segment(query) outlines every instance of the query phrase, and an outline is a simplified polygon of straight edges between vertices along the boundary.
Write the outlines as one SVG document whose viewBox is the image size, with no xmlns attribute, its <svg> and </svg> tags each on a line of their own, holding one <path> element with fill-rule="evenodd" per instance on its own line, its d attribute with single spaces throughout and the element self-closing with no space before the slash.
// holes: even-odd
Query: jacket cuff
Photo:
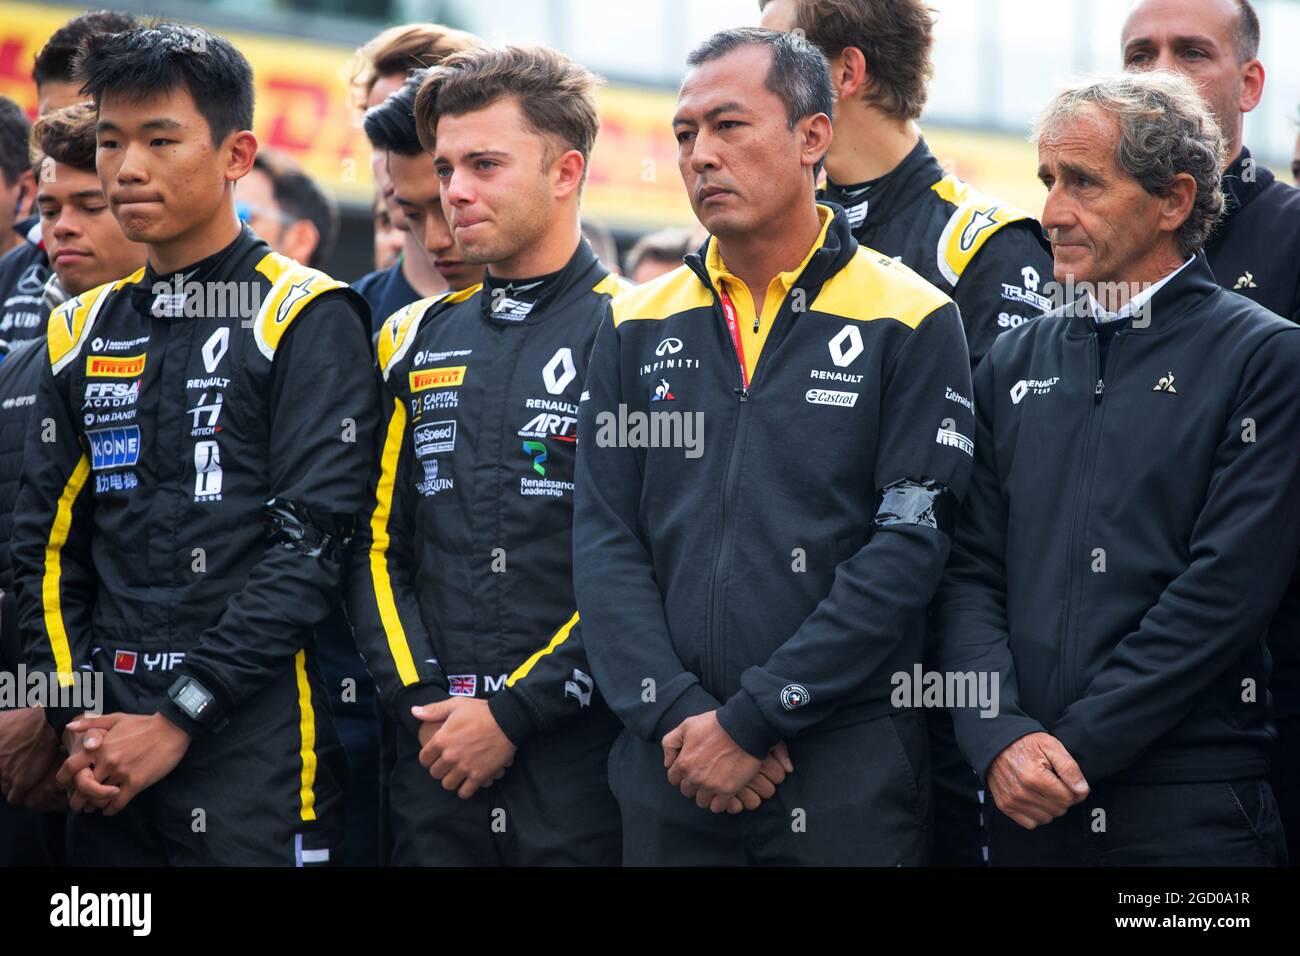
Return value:
<svg viewBox="0 0 1300 956">
<path fill-rule="evenodd" d="M 53 707 L 47 706 L 43 708 L 45 717 L 48 723 L 54 731 L 61 745 L 63 737 L 67 724 L 82 715 L 83 711 L 77 708 L 65 707 Z"/>
<path fill-rule="evenodd" d="M 657 744 L 671 731 L 687 718 L 718 709 L 719 703 L 698 683 L 693 683 L 665 711 L 653 729 L 652 742 Z"/>
<path fill-rule="evenodd" d="M 718 723 L 738 745 L 751 755 L 761 760 L 765 758 L 773 745 L 781 739 L 779 733 L 768 724 L 757 704 L 748 691 L 741 689 L 726 702 L 717 712 Z"/>
<path fill-rule="evenodd" d="M 395 696 L 391 711 L 394 718 L 404 727 L 418 737 L 419 728 L 425 723 L 411 713 L 412 707 L 448 700 L 450 696 L 443 688 L 433 684 L 417 684 L 404 688 Z"/>
<path fill-rule="evenodd" d="M 540 729 L 540 725 L 533 717 L 521 695 L 512 688 L 506 688 L 488 699 L 489 711 L 506 737 L 517 747 L 533 732 Z"/>
<path fill-rule="evenodd" d="M 159 702 L 157 712 L 180 729 L 189 735 L 193 741 L 208 736 L 211 731 L 202 724 L 194 720 L 187 714 L 168 697 L 164 696 Z"/>
</svg>

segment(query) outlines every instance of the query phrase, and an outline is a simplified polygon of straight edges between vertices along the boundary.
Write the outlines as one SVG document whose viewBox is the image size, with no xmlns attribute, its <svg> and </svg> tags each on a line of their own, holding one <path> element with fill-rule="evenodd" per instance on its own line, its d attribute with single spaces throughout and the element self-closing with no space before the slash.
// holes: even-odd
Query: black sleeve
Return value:
<svg viewBox="0 0 1300 956">
<path fill-rule="evenodd" d="M 998 715 L 984 718 L 978 706 L 951 710 L 958 746 L 982 778 L 993 759 L 1014 740 L 1045 728 L 1021 711 L 1015 670 L 1010 649 L 1006 609 L 1006 552 L 1008 505 L 1000 483 L 993 417 L 995 405 L 994 356 L 981 363 L 974 375 L 974 394 L 976 417 L 975 458 L 969 491 L 958 515 L 952 551 L 931 610 L 931 633 L 940 672 L 991 674 L 999 687 Z"/>
<path fill-rule="evenodd" d="M 24 657 L 30 670 L 57 674 L 61 687 L 72 687 L 75 673 L 89 668 L 90 622 L 96 587 L 91 552 L 93 498 L 89 482 L 92 466 L 76 430 L 68 392 L 73 367 L 65 367 L 56 377 L 48 360 L 42 360 L 36 400 L 26 438 L 11 548 L 18 604 L 18 622 Z M 47 718 L 58 733 L 77 714 L 73 708 L 46 707 Z"/>
<path fill-rule="evenodd" d="M 410 712 L 411 707 L 448 699 L 448 681 L 437 661 L 433 637 L 421 615 L 412 571 L 417 565 L 413 537 L 416 531 L 416 493 L 413 473 L 414 453 L 405 397 L 381 382 L 382 420 L 378 443 L 378 464 L 368 469 L 369 491 L 351 553 L 347 587 L 348 609 L 360 650 L 379 691 L 382 705 L 392 717 L 415 733 L 420 723 Z"/>
<path fill-rule="evenodd" d="M 306 306 L 284 335 L 273 356 L 267 472 L 270 497 L 292 503 L 316 532 L 329 533 L 336 540 L 351 534 L 363 504 L 378 417 L 377 395 L 371 371 L 368 338 L 361 310 L 348 295 L 328 291 Z M 196 678 L 215 695 L 221 712 L 231 711 L 295 658 L 308 635 L 331 613 L 340 587 L 342 557 L 337 547 L 318 549 L 270 541 L 241 589 L 231 597 L 219 622 L 201 634 L 187 656 L 181 672 Z M 199 728 L 167 698 L 159 710 L 192 734 Z"/>
<path fill-rule="evenodd" d="M 673 646 L 648 544 L 641 530 L 638 513 L 642 489 L 642 474 L 637 449 L 597 444 L 597 417 L 602 411 L 613 413 L 623 401 L 619 334 L 610 313 L 597 334 L 579 412 L 574 521 L 574 585 L 596 683 L 611 708 L 634 734 L 656 743 L 686 718 L 717 709 L 719 704 L 680 659 Z"/>
<path fill-rule="evenodd" d="M 579 716 L 590 702 L 594 686 L 577 610 L 533 653 L 516 667 L 507 678 L 506 687 L 488 700 L 493 716 L 511 741 L 518 744 L 531 732 L 552 730 Z"/>
<path fill-rule="evenodd" d="M 1300 329 L 1287 328 L 1268 337 L 1247 362 L 1232 411 L 1224 425 L 1203 507 L 1192 530 L 1187 568 L 1172 580 L 1135 630 L 1119 641 L 1080 699 L 1069 705 L 1051 730 L 1074 757 L 1092 786 L 1131 765 L 1147 747 L 1176 727 L 1203 694 L 1242 652 L 1261 639 L 1286 590 L 1300 544 L 1300 458 L 1294 445 L 1300 432 L 1300 405 L 1293 394 L 1300 377 Z M 1247 419 L 1256 426 L 1252 435 L 1245 432 Z"/>
<path fill-rule="evenodd" d="M 1007 224 L 988 239 L 960 276 L 953 293 L 964 322 L 972 368 L 978 365 L 998 335 L 1010 328 L 1041 314 L 1049 307 L 1044 301 L 1036 301 L 1043 287 L 1053 280 L 1053 260 L 1037 235 L 1041 228 L 1032 219 Z"/>
<path fill-rule="evenodd" d="M 861 550 L 838 565 L 830 593 L 764 664 L 748 668 L 741 676 L 741 687 L 717 713 L 720 724 L 737 743 L 754 756 L 763 757 L 777 741 L 788 740 L 824 719 L 850 694 L 862 686 L 890 656 L 931 599 L 948 554 L 951 512 L 966 490 L 972 462 L 972 413 L 968 407 L 946 398 L 949 389 L 970 401 L 971 385 L 968 355 L 957 308 L 948 302 L 924 318 L 897 349 L 882 386 L 873 491 L 883 498 L 871 535 Z M 782 688 L 799 683 L 808 693 L 806 704 L 789 710 L 781 704 Z"/>
</svg>

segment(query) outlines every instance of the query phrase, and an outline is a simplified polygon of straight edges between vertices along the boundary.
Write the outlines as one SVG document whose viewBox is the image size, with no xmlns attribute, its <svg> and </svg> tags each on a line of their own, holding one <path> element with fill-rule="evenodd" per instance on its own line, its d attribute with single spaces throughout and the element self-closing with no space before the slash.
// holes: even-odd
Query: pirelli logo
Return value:
<svg viewBox="0 0 1300 956">
<path fill-rule="evenodd" d="M 467 366 L 462 366 L 441 367 L 409 372 L 410 391 L 415 392 L 437 388 L 455 387 L 463 384 Z"/>
<path fill-rule="evenodd" d="M 144 370 L 146 359 L 146 353 L 130 357 L 115 357 L 91 355 L 87 357 L 86 376 L 115 377 L 125 378 L 139 376 Z"/>
</svg>

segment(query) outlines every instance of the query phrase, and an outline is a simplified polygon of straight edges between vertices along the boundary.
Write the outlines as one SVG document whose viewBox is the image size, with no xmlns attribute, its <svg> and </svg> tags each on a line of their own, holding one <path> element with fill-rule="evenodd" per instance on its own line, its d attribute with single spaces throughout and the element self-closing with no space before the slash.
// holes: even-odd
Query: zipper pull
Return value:
<svg viewBox="0 0 1300 956">
<path fill-rule="evenodd" d="M 753 329 L 753 334 L 758 334 L 760 326 L 760 317 L 756 315 L 754 322 Z"/>
<path fill-rule="evenodd" d="M 741 387 L 733 390 L 738 396 L 740 402 L 746 402 L 749 397 L 749 389 L 746 387 Z"/>
<path fill-rule="evenodd" d="M 1100 377 L 1096 383 L 1094 391 L 1094 404 L 1099 404 L 1103 398 L 1105 387 L 1105 383 Z"/>
</svg>

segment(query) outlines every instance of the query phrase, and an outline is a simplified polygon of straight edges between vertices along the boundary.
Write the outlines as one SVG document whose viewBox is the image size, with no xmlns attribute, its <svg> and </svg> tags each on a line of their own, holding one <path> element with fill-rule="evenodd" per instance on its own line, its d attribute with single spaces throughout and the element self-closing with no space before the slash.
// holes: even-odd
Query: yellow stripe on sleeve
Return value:
<svg viewBox="0 0 1300 956">
<path fill-rule="evenodd" d="M 70 534 L 72 519 L 72 507 L 83 488 L 91 471 L 90 462 L 83 453 L 57 502 L 56 513 L 46 548 L 42 589 L 42 600 L 45 624 L 57 669 L 59 686 L 70 687 L 74 682 L 71 652 L 63 615 L 61 598 L 62 552 Z"/>
<path fill-rule="evenodd" d="M 543 657 L 551 653 L 567 640 L 572 629 L 578 622 L 579 614 L 575 611 L 571 618 L 554 634 L 547 646 L 539 650 L 532 655 L 509 676 L 506 682 L 506 687 L 512 687 L 514 683 L 526 677 L 537 662 Z"/>
<path fill-rule="evenodd" d="M 400 453 L 406 427 L 406 411 L 401 399 L 396 399 L 384 443 L 381 461 L 381 472 L 376 492 L 376 503 L 371 519 L 371 546 L 369 558 L 374 593 L 379 613 L 399 677 L 405 686 L 416 684 L 419 680 L 408 641 L 398 613 L 388 569 L 387 558 L 390 542 L 388 528 L 392 513 L 392 505 Z"/>
<path fill-rule="evenodd" d="M 317 766 L 317 757 L 315 753 L 316 731 L 311 689 L 306 671 L 305 650 L 300 649 L 295 656 L 295 665 L 300 713 L 300 733 L 301 741 L 300 752 L 302 763 L 300 794 L 300 815 L 303 822 L 316 820 L 314 785 Z"/>
</svg>

